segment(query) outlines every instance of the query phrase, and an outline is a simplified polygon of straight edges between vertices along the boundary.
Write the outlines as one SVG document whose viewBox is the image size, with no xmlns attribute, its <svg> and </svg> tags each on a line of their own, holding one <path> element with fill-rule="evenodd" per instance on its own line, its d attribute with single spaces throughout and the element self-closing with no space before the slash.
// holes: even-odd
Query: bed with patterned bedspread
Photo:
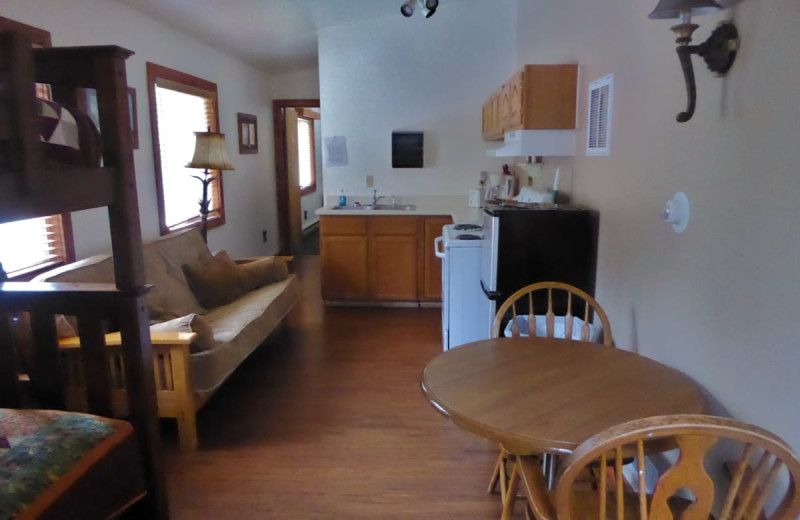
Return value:
<svg viewBox="0 0 800 520">
<path fill-rule="evenodd" d="M 145 485 L 141 468 L 141 461 L 132 426 L 127 422 L 90 415 L 55 411 L 0 409 L 0 520 L 51 519 L 97 519 L 108 518 L 121 512 L 144 496 Z"/>
<path fill-rule="evenodd" d="M 38 125 L 38 130 L 43 147 L 46 166 L 52 168 L 73 166 L 96 167 L 100 165 L 101 152 L 99 131 L 89 115 L 75 108 L 51 101 L 37 99 Z"/>
</svg>

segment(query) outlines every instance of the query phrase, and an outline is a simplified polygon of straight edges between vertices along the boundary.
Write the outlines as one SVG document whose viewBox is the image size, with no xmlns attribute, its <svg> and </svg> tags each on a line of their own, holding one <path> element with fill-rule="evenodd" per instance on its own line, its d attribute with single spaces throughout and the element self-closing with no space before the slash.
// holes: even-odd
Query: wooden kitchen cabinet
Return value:
<svg viewBox="0 0 800 520">
<path fill-rule="evenodd" d="M 377 301 L 416 301 L 418 293 L 418 240 L 416 235 L 390 235 L 370 236 L 369 241 L 369 251 L 370 299 Z"/>
<path fill-rule="evenodd" d="M 452 223 L 452 218 L 444 216 L 431 216 L 423 218 L 422 248 L 424 257 L 423 262 L 420 292 L 420 300 L 427 301 L 440 301 L 442 296 L 442 279 L 441 275 L 442 265 L 442 260 L 435 256 L 435 247 L 434 242 L 435 238 L 442 235 L 442 226 Z"/>
<path fill-rule="evenodd" d="M 369 260 L 369 284 L 370 299 L 377 301 L 416 301 L 418 294 L 419 259 L 418 248 L 418 236 L 419 216 L 376 216 L 369 218 L 368 226 Z"/>
<path fill-rule="evenodd" d="M 485 139 L 503 139 L 503 131 L 502 122 L 500 116 L 500 102 L 501 94 L 497 92 L 492 94 L 483 107 L 483 129 L 482 134 Z"/>
<path fill-rule="evenodd" d="M 320 223 L 321 270 L 322 293 L 324 300 L 366 300 L 369 296 L 368 265 L 367 217 L 349 216 L 326 217 L 322 216 Z"/>
<path fill-rule="evenodd" d="M 483 137 L 487 140 L 496 140 L 502 138 L 504 134 L 515 130 L 544 129 L 554 130 L 567 129 L 574 129 L 576 125 L 577 65 L 570 64 L 560 65 L 527 65 L 515 74 L 489 97 L 483 108 Z M 497 98 L 497 113 L 491 112 L 491 102 Z"/>
<path fill-rule="evenodd" d="M 366 236 L 321 236 L 321 274 L 323 299 L 330 300 L 354 300 L 359 301 L 368 299 L 369 295 L 368 274 L 368 245 Z"/>
<path fill-rule="evenodd" d="M 321 219 L 321 271 L 323 299 L 329 301 L 436 301 L 441 299 L 441 262 L 434 254 L 434 238 L 440 235 L 442 226 L 451 222 L 450 217 L 436 216 L 335 216 L 323 215 Z"/>
</svg>

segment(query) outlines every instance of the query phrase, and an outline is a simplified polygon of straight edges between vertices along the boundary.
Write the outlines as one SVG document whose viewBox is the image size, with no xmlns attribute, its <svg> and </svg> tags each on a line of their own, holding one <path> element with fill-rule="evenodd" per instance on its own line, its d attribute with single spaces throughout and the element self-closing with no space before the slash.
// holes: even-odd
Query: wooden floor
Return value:
<svg viewBox="0 0 800 520">
<path fill-rule="evenodd" d="M 485 492 L 497 452 L 495 444 L 463 431 L 435 411 L 423 397 L 419 385 L 421 370 L 441 349 L 440 309 L 381 309 L 323 308 L 319 296 L 318 257 L 298 257 L 295 268 L 301 272 L 306 292 L 305 300 L 292 312 L 286 329 L 256 351 L 199 413 L 200 451 L 187 454 L 179 451 L 174 440 L 167 435 L 167 467 L 172 519 L 371 519 L 497 519 L 500 515 L 500 497 Z M 515 518 L 523 518 L 521 503 Z"/>
</svg>

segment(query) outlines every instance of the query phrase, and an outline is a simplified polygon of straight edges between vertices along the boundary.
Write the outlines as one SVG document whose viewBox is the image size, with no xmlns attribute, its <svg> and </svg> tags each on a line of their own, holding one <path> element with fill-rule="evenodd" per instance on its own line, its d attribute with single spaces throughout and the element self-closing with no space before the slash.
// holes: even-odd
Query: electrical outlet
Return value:
<svg viewBox="0 0 800 520">
<path fill-rule="evenodd" d="M 262 242 L 265 243 L 267 242 L 267 230 L 262 230 Z"/>
<path fill-rule="evenodd" d="M 366 178 L 366 186 L 367 188 L 371 188 L 374 187 L 374 176 L 372 175 L 367 175 Z"/>
</svg>

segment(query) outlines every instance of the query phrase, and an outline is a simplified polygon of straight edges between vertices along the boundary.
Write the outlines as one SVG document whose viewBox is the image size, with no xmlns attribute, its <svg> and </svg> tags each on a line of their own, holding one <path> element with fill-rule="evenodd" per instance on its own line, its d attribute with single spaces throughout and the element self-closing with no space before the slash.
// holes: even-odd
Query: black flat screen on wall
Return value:
<svg viewBox="0 0 800 520">
<path fill-rule="evenodd" d="M 423 132 L 392 132 L 392 168 L 423 168 Z"/>
</svg>

